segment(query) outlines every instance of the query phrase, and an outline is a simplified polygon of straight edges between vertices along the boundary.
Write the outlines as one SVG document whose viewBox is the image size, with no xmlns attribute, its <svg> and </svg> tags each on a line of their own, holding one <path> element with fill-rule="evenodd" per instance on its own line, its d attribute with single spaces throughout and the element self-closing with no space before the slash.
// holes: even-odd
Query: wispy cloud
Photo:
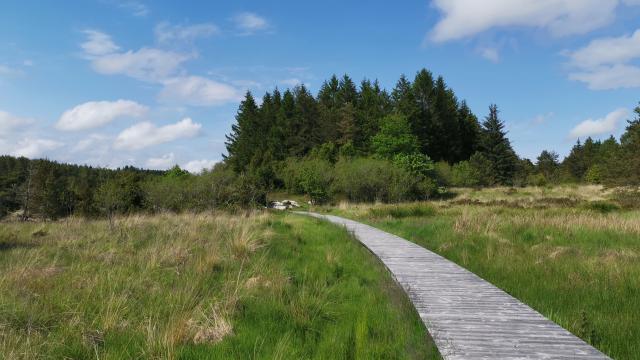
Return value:
<svg viewBox="0 0 640 360">
<path fill-rule="evenodd" d="M 500 54 L 498 49 L 494 47 L 484 47 L 480 49 L 479 48 L 479 52 L 482 57 L 494 63 L 498 63 L 500 60 Z"/>
<path fill-rule="evenodd" d="M 143 3 L 139 1 L 117 1 L 117 5 L 118 7 L 128 11 L 131 15 L 139 17 L 143 17 L 148 15 L 150 11 L 149 7 Z"/>
<path fill-rule="evenodd" d="M 249 35 L 257 32 L 266 30 L 270 28 L 270 25 L 267 19 L 255 13 L 251 12 L 242 12 L 232 17 L 232 21 L 234 22 L 236 27 L 239 31 L 241 35 Z"/>
<path fill-rule="evenodd" d="M 155 27 L 154 31 L 156 39 L 159 43 L 167 43 L 179 41 L 185 42 L 189 42 L 199 38 L 205 38 L 219 33 L 220 31 L 216 25 L 212 23 L 206 23 L 190 25 L 173 25 L 167 22 L 162 22 Z"/>
<path fill-rule="evenodd" d="M 561 36 L 586 33 L 611 23 L 615 17 L 615 11 L 619 3 L 619 0 L 547 0 L 543 1 L 535 0 L 486 0 L 482 1 L 472 0 L 433 0 L 432 5 L 442 13 L 443 17 L 429 34 L 429 40 L 436 42 L 443 42 L 470 37 L 493 28 L 518 27 L 530 27 L 547 29 L 553 36 Z M 638 0 L 626 0 L 627 4 L 634 4 Z"/>
</svg>

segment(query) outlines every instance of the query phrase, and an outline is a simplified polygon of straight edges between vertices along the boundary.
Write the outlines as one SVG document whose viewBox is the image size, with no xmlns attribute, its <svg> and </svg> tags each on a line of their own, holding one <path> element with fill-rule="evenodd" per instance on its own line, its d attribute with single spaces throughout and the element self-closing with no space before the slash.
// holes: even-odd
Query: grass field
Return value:
<svg viewBox="0 0 640 360">
<path fill-rule="evenodd" d="M 257 213 L 235 216 L 222 214 L 133 216 L 116 219 L 114 223 L 73 219 L 52 223 L 0 223 L 0 357 L 8 359 L 90 358 L 109 359 L 135 358 L 180 359 L 197 358 L 282 359 L 305 358 L 367 359 L 374 358 L 438 359 L 439 355 L 408 300 L 378 261 L 339 228 L 311 219 L 294 215 Z"/>
<path fill-rule="evenodd" d="M 616 195 L 615 191 L 593 186 L 585 187 L 506 189 L 494 189 L 479 191 L 464 189 L 458 190 L 458 196 L 450 200 L 400 205 L 353 205 L 344 203 L 335 208 L 315 209 L 328 211 L 368 223 L 417 243 L 467 268 L 516 297 L 616 359 L 640 359 L 640 241 L 640 210 L 628 209 L 630 196 Z"/>
</svg>

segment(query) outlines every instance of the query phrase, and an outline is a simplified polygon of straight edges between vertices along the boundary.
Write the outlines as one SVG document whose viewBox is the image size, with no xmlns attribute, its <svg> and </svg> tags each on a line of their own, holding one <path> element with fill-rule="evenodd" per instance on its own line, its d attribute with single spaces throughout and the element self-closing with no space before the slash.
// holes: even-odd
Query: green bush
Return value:
<svg viewBox="0 0 640 360">
<path fill-rule="evenodd" d="M 602 213 L 607 213 L 615 211 L 620 210 L 620 206 L 617 205 L 617 204 L 605 201 L 592 201 L 594 202 L 590 202 L 585 205 L 588 209 Z"/>
<path fill-rule="evenodd" d="M 372 202 L 376 201 L 387 202 L 397 202 L 430 198 L 437 190 L 437 186 L 432 179 L 419 176 L 397 166 L 386 160 L 360 158 L 349 161 L 341 160 L 336 164 L 335 169 L 334 191 L 352 201 L 361 202 Z"/>
<path fill-rule="evenodd" d="M 412 133 L 410 125 L 406 118 L 401 115 L 388 115 L 381 120 L 381 124 L 380 131 L 372 139 L 372 148 L 375 154 L 380 157 L 389 159 L 399 154 L 412 154 L 417 152 L 419 148 L 417 137 Z"/>
<path fill-rule="evenodd" d="M 287 160 L 283 171 L 285 185 L 288 190 L 295 193 L 308 195 L 313 203 L 323 203 L 330 199 L 330 191 L 333 180 L 333 168 L 330 162 L 317 158 L 307 158 L 303 159 L 291 158 Z"/>
</svg>

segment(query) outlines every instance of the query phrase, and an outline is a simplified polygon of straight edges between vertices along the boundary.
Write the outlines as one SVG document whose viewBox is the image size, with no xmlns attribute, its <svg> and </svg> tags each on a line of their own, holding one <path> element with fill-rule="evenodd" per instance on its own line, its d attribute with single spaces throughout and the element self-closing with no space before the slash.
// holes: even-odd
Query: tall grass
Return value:
<svg viewBox="0 0 640 360">
<path fill-rule="evenodd" d="M 361 357 L 438 358 L 418 317 L 382 267 L 340 229 L 313 220 L 265 213 L 248 213 L 236 215 L 219 214 L 135 216 L 116 218 L 113 223 L 72 218 L 53 223 L 0 223 L 0 357 L 8 359 L 93 358 L 107 359 L 140 358 L 174 359 L 179 358 L 346 358 L 355 348 Z"/>
<path fill-rule="evenodd" d="M 379 205 L 344 205 L 330 211 L 366 222 L 415 242 L 471 270 L 534 308 L 614 358 L 621 359 L 640 359 L 640 280 L 640 211 L 623 209 L 615 199 L 616 189 L 607 190 L 597 187 L 550 189 L 530 188 L 516 190 L 502 189 L 463 192 L 458 199 L 422 204 L 435 210 L 435 214 L 408 216 L 375 216 L 380 212 L 388 211 Z M 398 205 L 400 213 L 411 214 L 416 204 Z M 574 206 L 557 199 L 572 199 Z"/>
</svg>

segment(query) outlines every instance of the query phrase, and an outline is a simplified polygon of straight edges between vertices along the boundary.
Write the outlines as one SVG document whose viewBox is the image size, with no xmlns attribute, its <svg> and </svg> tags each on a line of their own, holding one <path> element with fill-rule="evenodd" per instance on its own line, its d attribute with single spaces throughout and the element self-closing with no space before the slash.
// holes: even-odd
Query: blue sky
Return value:
<svg viewBox="0 0 640 360">
<path fill-rule="evenodd" d="M 410 76 L 423 67 L 443 77 L 461 99 L 466 99 L 478 117 L 484 117 L 490 103 L 497 103 L 515 149 L 522 156 L 534 159 L 545 148 L 565 155 L 578 138 L 619 136 L 640 97 L 640 0 L 429 0 L 394 3 L 386 1 L 349 2 L 341 1 L 306 2 L 210 1 L 197 2 L 106 0 L 60 1 L 4 0 L 0 6 L 0 153 L 111 167 L 129 165 L 164 169 L 176 163 L 195 172 L 219 160 L 240 99 L 247 89 L 259 97 L 266 91 L 304 83 L 315 92 L 328 76 L 347 73 L 358 81 L 365 77 L 378 80 L 390 90 L 401 73 Z"/>
</svg>

